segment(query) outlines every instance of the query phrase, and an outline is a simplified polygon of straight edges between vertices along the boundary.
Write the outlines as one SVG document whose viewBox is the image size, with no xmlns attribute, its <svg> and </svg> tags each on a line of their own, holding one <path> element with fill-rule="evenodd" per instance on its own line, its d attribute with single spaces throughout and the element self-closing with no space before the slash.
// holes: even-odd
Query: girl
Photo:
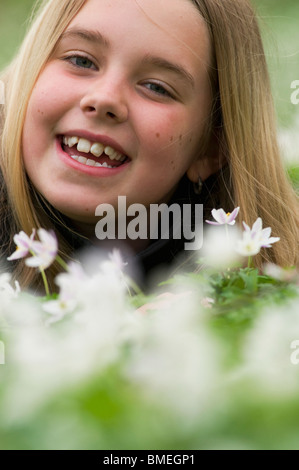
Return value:
<svg viewBox="0 0 299 470">
<path fill-rule="evenodd" d="M 258 25 L 248 0 L 112 0 L 48 0 L 43 2 L 16 58 L 0 77 L 5 83 L 5 105 L 1 107 L 1 165 L 3 180 L 1 200 L 2 250 L 4 256 L 12 254 L 12 236 L 21 230 L 30 234 L 33 227 L 55 228 L 63 256 L 70 256 L 75 249 L 94 237 L 97 205 L 107 203 L 116 208 L 118 195 L 127 196 L 127 204 L 140 203 L 147 207 L 153 203 L 203 203 L 206 215 L 214 207 L 229 210 L 237 206 L 241 207 L 240 219 L 250 224 L 259 216 L 282 241 L 256 258 L 257 267 L 267 260 L 283 266 L 298 264 L 299 219 L 297 199 L 285 175 L 279 156 L 275 134 L 275 122 L 268 75 Z M 133 245 L 146 271 L 163 261 L 168 263 L 183 248 L 180 242 L 160 240 L 147 246 Z M 14 268 L 15 275 L 25 287 L 36 283 L 35 274 L 20 261 Z M 53 280 L 58 268 L 54 265 L 49 274 Z"/>
</svg>

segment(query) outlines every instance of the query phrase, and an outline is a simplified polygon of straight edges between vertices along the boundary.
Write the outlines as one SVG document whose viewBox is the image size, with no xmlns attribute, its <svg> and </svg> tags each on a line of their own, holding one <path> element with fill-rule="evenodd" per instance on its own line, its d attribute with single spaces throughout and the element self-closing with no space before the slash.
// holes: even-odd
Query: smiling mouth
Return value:
<svg viewBox="0 0 299 470">
<path fill-rule="evenodd" d="M 86 166 L 112 169 L 117 168 L 130 160 L 126 155 L 122 154 L 109 146 L 106 146 L 100 142 L 92 142 L 86 139 L 75 136 L 70 137 L 68 136 L 59 136 L 60 143 L 63 151 L 69 155 L 74 160 Z"/>
</svg>

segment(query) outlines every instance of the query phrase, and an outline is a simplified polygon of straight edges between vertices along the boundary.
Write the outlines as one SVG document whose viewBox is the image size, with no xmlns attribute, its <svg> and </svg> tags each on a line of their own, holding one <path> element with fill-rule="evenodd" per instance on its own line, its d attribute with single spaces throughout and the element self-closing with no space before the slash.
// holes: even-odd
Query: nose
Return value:
<svg viewBox="0 0 299 470">
<path fill-rule="evenodd" d="M 126 121 L 128 117 L 128 107 L 124 83 L 119 78 L 107 76 L 108 77 L 102 77 L 97 80 L 90 86 L 88 88 L 80 103 L 81 110 L 90 117 L 111 122 L 112 123 L 122 123 Z"/>
</svg>

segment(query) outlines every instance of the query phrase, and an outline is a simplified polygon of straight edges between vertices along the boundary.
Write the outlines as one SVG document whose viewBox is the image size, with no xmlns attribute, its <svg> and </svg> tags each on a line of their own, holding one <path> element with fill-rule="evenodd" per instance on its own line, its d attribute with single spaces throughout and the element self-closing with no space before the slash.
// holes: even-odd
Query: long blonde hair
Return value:
<svg viewBox="0 0 299 470">
<path fill-rule="evenodd" d="M 32 229 L 43 226 L 47 228 L 51 225 L 45 218 L 44 212 L 35 210 L 36 203 L 25 173 L 22 157 L 22 133 L 27 107 L 33 88 L 38 77 L 51 55 L 59 38 L 69 23 L 87 0 L 44 0 L 37 11 L 35 18 L 16 57 L 10 65 L 3 73 L 1 77 L 5 85 L 5 105 L 3 106 L 1 120 L 3 124 L 1 134 L 1 169 L 6 185 L 7 196 L 11 210 L 11 216 L 15 222 L 13 226 L 16 231 L 22 230 L 31 235 Z M 28 269 L 21 260 L 17 267 L 16 274 L 22 285 L 27 286 L 34 282 L 36 277 L 32 269 Z M 58 266 L 54 265 L 49 271 L 52 282 L 58 270 Z M 66 244 L 60 239 L 62 246 Z"/>
<path fill-rule="evenodd" d="M 271 250 L 263 250 L 255 259 L 256 265 L 260 268 L 265 261 L 271 261 L 282 266 L 299 265 L 299 208 L 298 199 L 291 185 L 281 160 L 277 142 L 275 114 L 268 71 L 257 18 L 249 0 L 192 0 L 205 20 L 209 30 L 214 56 L 215 71 L 218 83 L 214 98 L 214 121 L 220 141 L 220 151 L 224 152 L 229 166 L 229 181 L 223 179 L 223 186 L 228 185 L 232 190 L 232 199 L 230 208 L 240 206 L 240 218 L 251 224 L 260 216 L 265 227 L 272 227 L 272 235 L 281 237 L 281 242 L 274 245 Z"/>
<path fill-rule="evenodd" d="M 240 218 L 251 225 L 258 216 L 262 217 L 265 226 L 272 226 L 273 236 L 281 236 L 281 242 L 274 245 L 272 250 L 265 251 L 255 259 L 259 267 L 265 259 L 283 266 L 299 263 L 298 247 L 299 227 L 298 200 L 285 174 L 277 146 L 275 117 L 267 68 L 257 20 L 251 5 L 248 0 L 190 0 L 198 9 L 208 26 L 212 47 L 214 64 L 210 72 L 214 89 L 213 113 L 211 119 L 219 139 L 220 151 L 224 153 L 229 166 L 229 180 L 223 177 L 221 190 L 232 205 L 241 207 Z M 1 137 L 1 167 L 6 186 L 8 203 L 13 221 L 12 230 L 23 230 L 30 235 L 33 227 L 51 227 L 51 222 L 42 211 L 38 210 L 23 166 L 21 144 L 23 126 L 28 102 L 36 80 L 50 57 L 60 36 L 87 0 L 44 0 L 41 5 L 16 58 L 0 77 L 6 85 L 6 105 L 2 106 L 0 127 Z M 34 275 L 21 261 L 15 270 L 24 286 L 32 284 Z M 61 238 L 61 248 L 67 253 L 70 249 Z M 53 280 L 58 269 L 55 265 L 49 273 Z M 217 202 L 221 206 L 225 200 Z"/>
</svg>

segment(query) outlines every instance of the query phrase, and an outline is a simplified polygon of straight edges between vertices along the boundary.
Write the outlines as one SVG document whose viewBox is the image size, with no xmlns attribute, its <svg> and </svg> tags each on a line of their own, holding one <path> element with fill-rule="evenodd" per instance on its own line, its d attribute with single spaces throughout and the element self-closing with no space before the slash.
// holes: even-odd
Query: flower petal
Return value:
<svg viewBox="0 0 299 470">
<path fill-rule="evenodd" d="M 230 223 L 235 222 L 235 220 L 239 212 L 240 208 L 241 207 L 238 207 L 234 209 L 232 213 L 228 216 L 227 221 L 228 224 L 232 224 Z"/>
<path fill-rule="evenodd" d="M 259 217 L 254 223 L 252 227 L 252 232 L 260 232 L 262 229 L 262 219 Z"/>
<path fill-rule="evenodd" d="M 20 249 L 18 248 L 11 256 L 7 258 L 8 261 L 12 261 L 26 257 L 28 253 L 28 250 Z"/>
<path fill-rule="evenodd" d="M 214 219 L 220 224 L 225 224 L 227 219 L 227 217 L 225 212 L 222 208 L 217 210 L 215 209 L 214 208 L 211 212 Z"/>
<path fill-rule="evenodd" d="M 279 237 L 270 237 L 272 238 L 268 238 L 268 239 L 263 241 L 262 247 L 267 248 L 271 248 L 273 243 L 275 243 L 281 240 L 280 239 Z"/>
<path fill-rule="evenodd" d="M 207 220 L 205 222 L 211 225 L 217 226 L 224 225 L 222 224 L 221 223 Z"/>
</svg>

